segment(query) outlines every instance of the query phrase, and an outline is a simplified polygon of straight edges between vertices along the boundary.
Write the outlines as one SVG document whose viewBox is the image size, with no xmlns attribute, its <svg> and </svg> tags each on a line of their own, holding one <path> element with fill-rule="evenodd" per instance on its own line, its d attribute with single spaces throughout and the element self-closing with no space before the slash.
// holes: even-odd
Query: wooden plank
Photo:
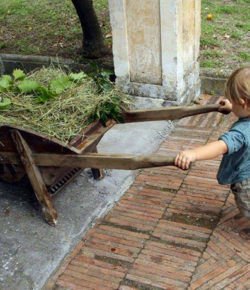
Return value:
<svg viewBox="0 0 250 290">
<path fill-rule="evenodd" d="M 72 140 L 69 145 L 74 147 L 78 154 L 85 152 L 94 152 L 95 149 L 102 137 L 111 127 L 115 125 L 115 121 L 111 120 L 107 122 L 107 126 L 105 127 L 98 121 L 91 123 L 88 127 L 84 129 L 79 133 L 77 137 Z M 52 188 L 62 181 L 65 177 L 71 175 L 71 172 L 75 170 L 72 168 L 65 168 L 43 167 L 39 168 L 45 183 L 48 188 Z M 93 174 L 96 178 L 100 179 L 102 176 L 98 170 L 94 170 Z M 79 171 L 78 173 L 73 175 L 71 179 L 72 179 L 80 173 Z M 59 186 L 60 190 L 65 186 Z M 54 152 L 46 151 L 50 153 Z M 56 153 L 61 153 L 60 151 Z"/>
<path fill-rule="evenodd" d="M 14 130 L 10 133 L 16 146 L 17 152 L 19 153 L 20 159 L 23 165 L 28 176 L 36 196 L 42 208 L 45 218 L 49 224 L 55 226 L 57 222 L 57 213 L 52 203 L 41 175 L 32 157 L 32 153 L 28 145 L 21 135 L 18 130 Z"/>
<path fill-rule="evenodd" d="M 116 122 L 112 120 L 110 120 L 106 123 L 106 127 L 103 126 L 100 121 L 97 121 L 92 123 L 86 128 L 79 132 L 78 136 L 71 141 L 70 145 L 78 149 L 79 153 L 86 152 L 93 152 L 101 139 L 106 132 L 116 124 Z"/>
<path fill-rule="evenodd" d="M 0 151 L 5 152 L 16 152 L 16 146 L 13 141 L 10 132 L 13 130 L 17 130 L 21 133 L 23 138 L 28 142 L 29 142 L 29 146 L 31 150 L 36 152 L 65 153 L 69 153 L 73 152 L 78 153 L 80 152 L 73 146 L 68 145 L 61 141 L 55 138 L 49 137 L 31 130 L 26 129 L 16 126 L 7 125 L 0 126 L 0 138 L 1 142 Z"/>
<path fill-rule="evenodd" d="M 130 154 L 111 154 L 89 153 L 84 153 L 80 155 L 62 154 L 38 154 L 34 153 L 32 156 L 34 163 L 38 166 L 68 167 L 77 168 L 100 168 L 119 169 L 136 170 L 134 169 L 174 165 L 175 156 L 155 155 L 138 156 Z M 12 153 L 8 153 L 6 157 L 8 161 L 13 164 L 19 164 L 20 160 L 17 154 Z M 6 163 L 5 156 L 0 154 L 1 158 L 0 163 Z"/>
<path fill-rule="evenodd" d="M 168 120 L 174 120 L 179 119 L 190 116 L 204 113 L 213 112 L 213 111 L 218 112 L 218 110 L 220 106 L 219 104 L 214 104 L 210 105 L 204 105 L 184 106 L 180 106 L 172 107 L 157 109 L 143 110 L 123 111 L 122 115 L 125 120 L 125 122 L 139 122 L 145 121 Z M 223 112 L 226 113 L 230 113 L 228 112 Z"/>
</svg>

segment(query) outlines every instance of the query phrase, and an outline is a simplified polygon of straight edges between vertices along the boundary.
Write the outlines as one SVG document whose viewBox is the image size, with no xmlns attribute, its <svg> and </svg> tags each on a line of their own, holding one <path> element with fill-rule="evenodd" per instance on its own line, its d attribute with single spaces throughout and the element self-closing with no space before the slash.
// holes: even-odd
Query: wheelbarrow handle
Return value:
<svg viewBox="0 0 250 290">
<path fill-rule="evenodd" d="M 79 168 L 89 168 L 110 169 L 133 170 L 144 168 L 167 166 L 174 165 L 174 156 L 157 155 L 155 154 L 147 155 L 143 155 L 139 156 L 131 154 L 110 154 L 90 153 L 86 153 L 77 155 L 69 154 L 55 154 L 33 153 L 31 156 L 36 166 L 60 167 Z M 5 153 L 4 155 L 0 154 L 0 164 L 21 164 L 21 161 L 19 155 L 15 153 Z"/>
<path fill-rule="evenodd" d="M 200 114 L 212 112 L 220 112 L 226 114 L 230 112 L 226 111 L 218 111 L 221 106 L 220 104 L 213 104 L 211 105 L 205 105 L 183 106 L 179 106 L 164 108 L 157 109 L 139 110 L 133 110 L 129 111 L 123 110 L 122 113 L 122 117 L 124 118 L 125 122 L 138 122 L 147 121 L 168 120 L 173 120 L 180 119 L 186 117 L 195 115 Z"/>
</svg>

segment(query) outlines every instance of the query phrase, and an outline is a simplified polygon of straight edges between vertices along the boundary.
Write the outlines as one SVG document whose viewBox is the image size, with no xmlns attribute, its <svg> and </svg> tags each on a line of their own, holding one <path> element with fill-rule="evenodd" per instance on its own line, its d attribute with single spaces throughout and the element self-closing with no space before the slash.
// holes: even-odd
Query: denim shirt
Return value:
<svg viewBox="0 0 250 290">
<path fill-rule="evenodd" d="M 226 144 L 228 148 L 228 152 L 225 154 L 223 156 L 217 176 L 218 182 L 223 185 L 228 184 L 233 184 L 244 180 L 250 178 L 250 118 L 242 118 L 235 122 L 232 126 L 230 130 L 223 135 L 219 137 L 219 140 L 223 140 Z"/>
</svg>

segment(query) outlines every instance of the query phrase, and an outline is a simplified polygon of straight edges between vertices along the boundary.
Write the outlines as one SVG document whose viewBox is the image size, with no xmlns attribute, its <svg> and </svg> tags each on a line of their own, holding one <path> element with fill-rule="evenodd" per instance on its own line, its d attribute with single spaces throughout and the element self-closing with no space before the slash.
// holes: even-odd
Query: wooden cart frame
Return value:
<svg viewBox="0 0 250 290">
<path fill-rule="evenodd" d="M 7 182 L 16 182 L 20 180 L 27 174 L 37 199 L 40 204 L 46 220 L 51 225 L 55 226 L 57 222 L 57 213 L 51 200 L 51 196 L 58 192 L 85 168 L 91 168 L 94 178 L 99 179 L 104 176 L 103 171 L 104 168 L 133 170 L 143 168 L 174 165 L 174 157 L 155 155 L 141 156 L 118 154 L 101 154 L 97 152 L 97 146 L 103 135 L 116 124 L 112 119 L 104 127 L 99 121 L 90 124 L 86 129 L 82 130 L 76 138 L 71 141 L 68 145 L 56 139 L 47 137 L 33 131 L 13 126 L 7 125 L 0 127 L 0 180 Z M 173 120 L 198 114 L 211 112 L 219 110 L 220 105 L 215 104 L 203 106 L 199 105 L 186 107 L 173 107 L 160 109 L 123 111 L 122 115 L 126 123 L 133 122 L 164 120 Z"/>
</svg>

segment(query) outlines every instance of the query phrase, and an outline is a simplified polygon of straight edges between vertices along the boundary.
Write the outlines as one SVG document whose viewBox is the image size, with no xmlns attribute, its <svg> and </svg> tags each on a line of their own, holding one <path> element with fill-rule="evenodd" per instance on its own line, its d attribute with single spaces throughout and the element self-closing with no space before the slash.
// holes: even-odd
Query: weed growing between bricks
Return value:
<svg viewBox="0 0 250 290">
<path fill-rule="evenodd" d="M 198 218 L 182 214 L 176 214 L 174 213 L 170 216 L 166 216 L 166 215 L 162 218 L 171 221 L 182 223 L 190 225 L 193 225 L 210 229 L 214 229 L 216 226 L 219 220 L 219 216 L 215 217 L 213 216 L 210 220 L 203 218 Z M 206 212 L 207 214 L 209 213 L 207 212 Z"/>
<path fill-rule="evenodd" d="M 157 190 L 165 192 L 168 192 L 176 194 L 178 191 L 178 190 L 173 189 L 159 186 L 149 185 L 144 185 L 143 187 L 148 189 Z"/>
<path fill-rule="evenodd" d="M 128 269 L 132 267 L 132 263 L 127 262 L 122 260 L 112 258 L 103 256 L 95 255 L 95 259 L 98 260 L 108 263 L 112 264 L 112 265 L 124 267 Z"/>
<path fill-rule="evenodd" d="M 130 231 L 138 233 L 146 234 L 150 235 L 151 233 L 151 231 L 147 231 L 139 230 L 137 228 L 129 226 L 124 226 L 112 223 L 113 222 L 108 222 L 104 221 L 100 224 L 102 225 L 113 226 L 111 227 L 119 228 L 121 229 Z"/>
<path fill-rule="evenodd" d="M 194 247 L 187 245 L 182 244 L 177 242 L 167 241 L 161 239 L 157 237 L 151 236 L 150 239 L 150 241 L 153 241 L 164 244 L 177 247 L 185 249 L 194 250 L 194 251 L 202 253 L 203 251 L 204 250 L 197 247 Z"/>
</svg>

